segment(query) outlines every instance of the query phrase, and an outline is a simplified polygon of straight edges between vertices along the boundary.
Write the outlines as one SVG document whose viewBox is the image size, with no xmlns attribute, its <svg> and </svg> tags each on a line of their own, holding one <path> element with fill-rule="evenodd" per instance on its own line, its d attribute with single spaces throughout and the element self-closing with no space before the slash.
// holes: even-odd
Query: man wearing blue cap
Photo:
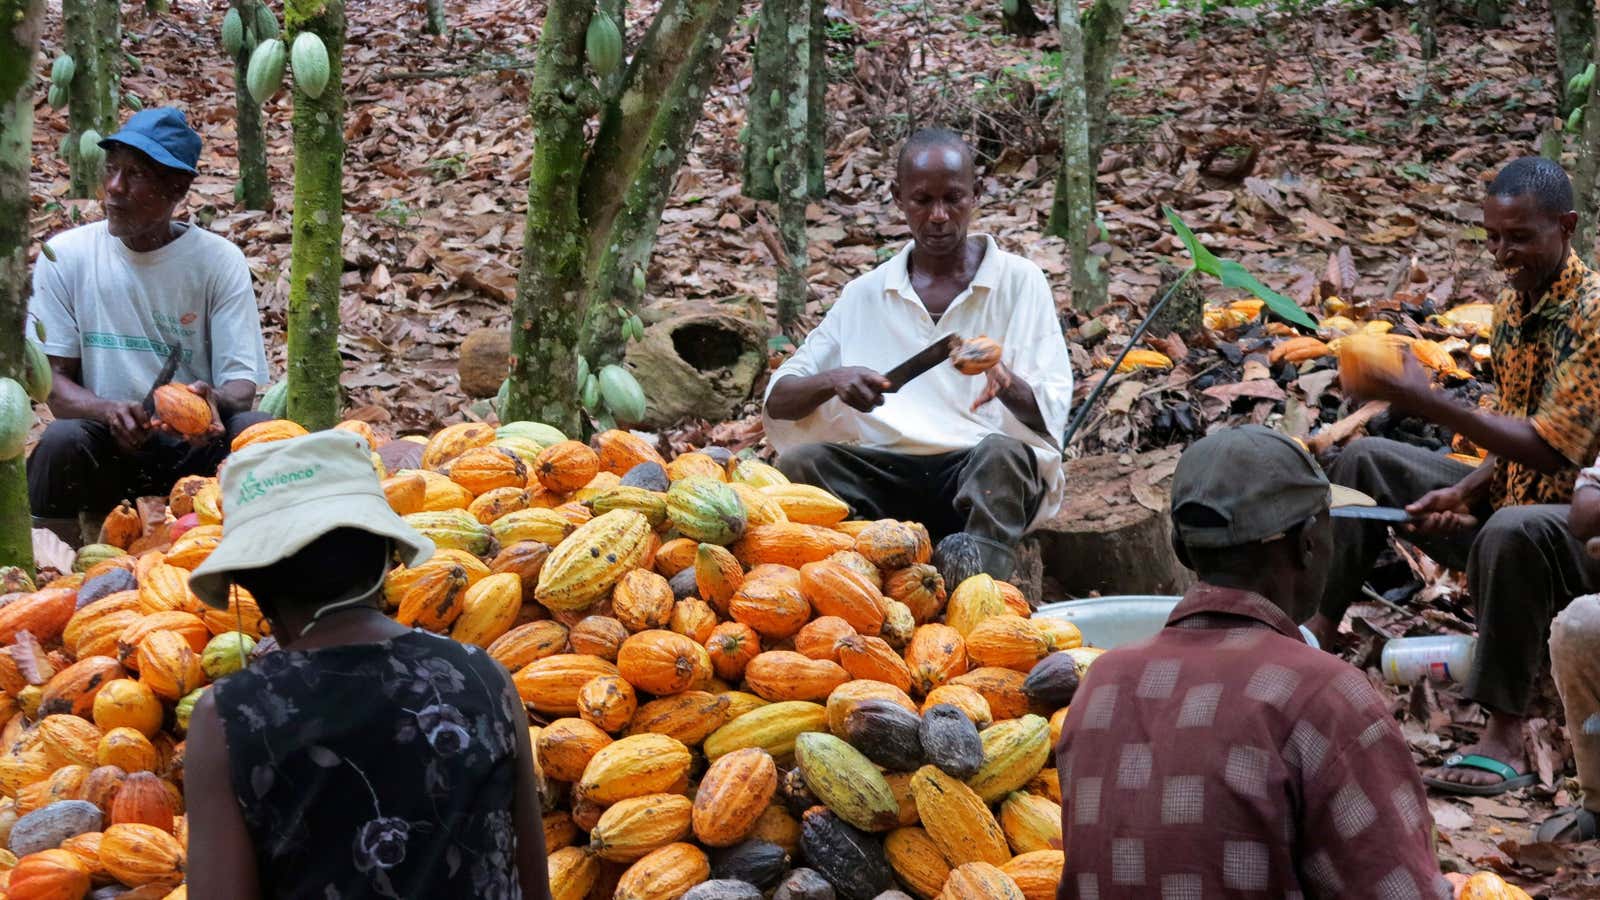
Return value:
<svg viewBox="0 0 1600 900">
<path fill-rule="evenodd" d="M 155 108 L 135 113 L 121 130 L 100 142 L 106 153 L 104 189 L 105 219 L 58 234 L 49 243 L 53 257 L 40 254 L 34 272 L 30 316 L 45 327 L 43 346 L 56 376 L 48 403 L 54 416 L 28 463 L 29 498 L 37 527 L 46 527 L 75 544 L 81 516 L 86 540 L 94 540 L 98 519 L 121 499 L 152 493 L 165 494 L 181 475 L 213 473 L 236 433 L 266 417 L 251 411 L 257 386 L 267 380 L 265 354 L 249 269 L 241 251 L 226 239 L 173 216 L 197 172 L 201 141 L 177 108 Z M 142 402 L 174 352 L 178 363 L 173 378 L 213 404 L 213 424 L 207 432 L 189 440 L 155 422 Z"/>
</svg>

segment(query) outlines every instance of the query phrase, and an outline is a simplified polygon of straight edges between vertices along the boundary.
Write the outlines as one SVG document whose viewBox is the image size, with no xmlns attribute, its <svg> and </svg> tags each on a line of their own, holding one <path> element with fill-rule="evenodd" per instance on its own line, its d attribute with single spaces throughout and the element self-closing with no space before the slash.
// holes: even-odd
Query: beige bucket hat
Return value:
<svg viewBox="0 0 1600 900">
<path fill-rule="evenodd" d="M 299 551 L 324 534 L 344 526 L 360 529 L 391 539 L 401 560 L 411 566 L 426 560 L 434 551 L 433 543 L 406 524 L 389 506 L 372 463 L 370 448 L 362 437 L 348 431 L 328 430 L 288 440 L 249 446 L 230 456 L 223 467 L 220 484 L 225 529 L 219 545 L 191 575 L 189 586 L 202 601 L 217 609 L 226 609 L 234 572 L 269 566 Z"/>
</svg>

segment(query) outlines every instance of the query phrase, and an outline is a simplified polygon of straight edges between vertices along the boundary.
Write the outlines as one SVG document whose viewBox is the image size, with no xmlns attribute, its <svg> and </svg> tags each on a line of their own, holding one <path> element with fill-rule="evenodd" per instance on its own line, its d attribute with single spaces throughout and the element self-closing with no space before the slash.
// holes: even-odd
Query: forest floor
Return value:
<svg viewBox="0 0 1600 900">
<path fill-rule="evenodd" d="M 1185 256 L 1161 216 L 1162 204 L 1176 208 L 1214 251 L 1238 260 L 1269 285 L 1304 303 L 1327 281 L 1348 299 L 1381 307 L 1402 287 L 1433 308 L 1492 298 L 1499 285 L 1484 247 L 1479 206 L 1486 178 L 1508 159 L 1537 152 L 1540 132 L 1554 124 L 1559 83 L 1549 11 L 1540 3 L 1512 2 L 1505 27 L 1487 30 L 1444 12 L 1436 61 L 1423 62 L 1407 11 L 1355 5 L 1176 8 L 1139 1 L 1130 17 L 1110 97 L 1111 135 L 1099 183 L 1112 304 L 1097 313 L 1113 337 L 1097 348 L 1072 347 L 1083 392 L 1093 379 L 1095 360 L 1132 328 L 1159 284 L 1158 266 Z M 530 155 L 526 80 L 541 10 L 505 0 L 450 2 L 451 38 L 426 37 L 421 6 L 352 0 L 346 66 L 344 381 L 356 414 L 395 434 L 429 430 L 472 413 L 455 380 L 456 346 L 470 330 L 507 323 L 520 255 Z M 830 8 L 829 193 L 810 210 L 812 322 L 846 283 L 892 253 L 909 235 L 889 196 L 893 152 L 910 127 L 940 123 L 974 135 L 982 155 L 983 197 L 974 227 L 1038 262 L 1054 284 L 1070 339 L 1087 317 L 1068 311 L 1064 244 L 1044 235 L 1058 149 L 1053 99 L 1059 84 L 1053 31 L 1025 40 L 1001 34 L 997 1 L 842 2 Z M 288 91 L 266 104 L 275 211 L 235 210 L 233 69 L 217 42 L 222 6 L 182 1 L 156 19 L 127 7 L 129 66 L 123 88 L 145 104 L 182 106 L 207 143 L 188 209 L 244 249 L 257 280 L 274 377 L 282 372 L 292 174 Z M 773 261 L 751 233 L 758 209 L 739 194 L 740 141 L 756 4 L 741 16 L 663 222 L 647 281 L 651 299 L 773 295 Z M 1600 849 L 1529 845 L 1531 826 L 1571 797 L 1562 783 L 1565 743 L 1547 719 L 1528 730 L 1544 786 L 1494 800 L 1431 800 L 1446 861 L 1465 870 L 1493 866 L 1542 897 L 1600 898 Z M 1242 389 L 1238 348 L 1181 346 L 1176 370 L 1130 375 L 1137 387 L 1081 437 L 1084 451 L 1144 450 L 1188 441 L 1216 419 L 1281 422 L 1284 390 Z M 1409 607 L 1359 606 L 1353 611 L 1360 645 L 1346 655 L 1371 667 L 1379 635 L 1467 628 L 1471 610 L 1454 575 L 1400 560 Z M 100 215 L 96 202 L 67 200 L 66 166 L 57 153 L 67 118 L 44 105 L 41 85 L 35 146 L 33 232 L 41 238 Z M 1421 688 L 1394 696 L 1420 765 L 1434 764 L 1482 721 L 1447 692 Z M 691 424 L 669 433 L 673 443 L 757 440 L 758 418 Z M 1329 420 L 1341 411 L 1324 364 L 1290 378 L 1294 394 Z M 54 12 L 38 70 L 43 79 L 61 41 Z M 636 33 L 652 3 L 630 8 L 629 33 Z"/>
</svg>

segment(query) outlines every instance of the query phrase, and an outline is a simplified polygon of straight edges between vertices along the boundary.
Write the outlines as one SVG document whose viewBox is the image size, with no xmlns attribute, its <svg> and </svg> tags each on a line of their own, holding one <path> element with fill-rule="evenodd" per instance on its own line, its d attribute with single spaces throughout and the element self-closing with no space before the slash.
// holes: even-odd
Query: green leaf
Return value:
<svg viewBox="0 0 1600 900">
<path fill-rule="evenodd" d="M 1220 279 L 1225 286 L 1245 289 L 1264 302 L 1267 308 L 1281 318 L 1291 323 L 1314 331 L 1318 325 L 1293 300 L 1272 290 L 1261 283 L 1240 264 L 1232 260 L 1221 260 L 1219 264 L 1221 270 Z"/>
<path fill-rule="evenodd" d="M 1222 274 L 1221 264 L 1218 258 L 1202 245 L 1194 234 L 1172 208 L 1164 206 L 1163 209 L 1179 238 L 1190 252 L 1195 268 L 1200 272 L 1221 278 Z"/>
</svg>

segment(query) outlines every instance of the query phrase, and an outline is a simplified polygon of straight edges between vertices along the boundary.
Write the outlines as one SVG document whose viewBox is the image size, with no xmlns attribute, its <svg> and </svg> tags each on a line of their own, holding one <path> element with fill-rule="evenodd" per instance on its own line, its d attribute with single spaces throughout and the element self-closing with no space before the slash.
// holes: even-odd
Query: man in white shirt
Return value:
<svg viewBox="0 0 1600 900">
<path fill-rule="evenodd" d="M 28 462 L 29 500 L 36 522 L 76 544 L 81 516 L 86 540 L 94 540 L 99 518 L 122 499 L 168 492 L 176 479 L 187 474 L 213 474 L 234 435 L 266 416 L 251 411 L 258 384 L 266 381 L 266 364 L 257 306 L 245 257 L 231 242 L 192 223 L 172 219 L 197 172 L 201 141 L 176 108 L 156 108 L 135 113 L 120 131 L 105 139 L 105 220 L 69 230 L 48 242 L 54 259 L 41 254 L 34 270 L 29 316 L 45 327 L 44 347 L 55 377 L 48 403 L 54 417 Z M 213 405 L 213 424 L 208 431 L 190 440 L 153 421 L 142 402 L 171 353 L 179 358 L 174 378 Z"/>
<path fill-rule="evenodd" d="M 1000 249 L 991 236 L 967 235 L 977 191 L 971 150 L 957 134 L 931 128 L 912 135 L 899 156 L 893 194 L 915 240 L 891 259 L 846 286 L 839 300 L 796 352 L 773 374 L 765 400 L 766 433 L 779 452 L 779 466 L 791 479 L 824 487 L 851 504 L 853 516 L 923 521 L 940 542 L 935 555 L 950 587 L 979 570 L 1003 579 L 1013 574 L 1015 545 L 1029 528 L 1059 508 L 1064 488 L 1058 437 L 1066 425 L 1073 377 L 1051 289 L 1037 265 Z M 965 376 L 945 362 L 890 394 L 884 373 L 946 335 L 988 336 L 1004 348 L 1000 362 L 980 376 Z"/>
</svg>

